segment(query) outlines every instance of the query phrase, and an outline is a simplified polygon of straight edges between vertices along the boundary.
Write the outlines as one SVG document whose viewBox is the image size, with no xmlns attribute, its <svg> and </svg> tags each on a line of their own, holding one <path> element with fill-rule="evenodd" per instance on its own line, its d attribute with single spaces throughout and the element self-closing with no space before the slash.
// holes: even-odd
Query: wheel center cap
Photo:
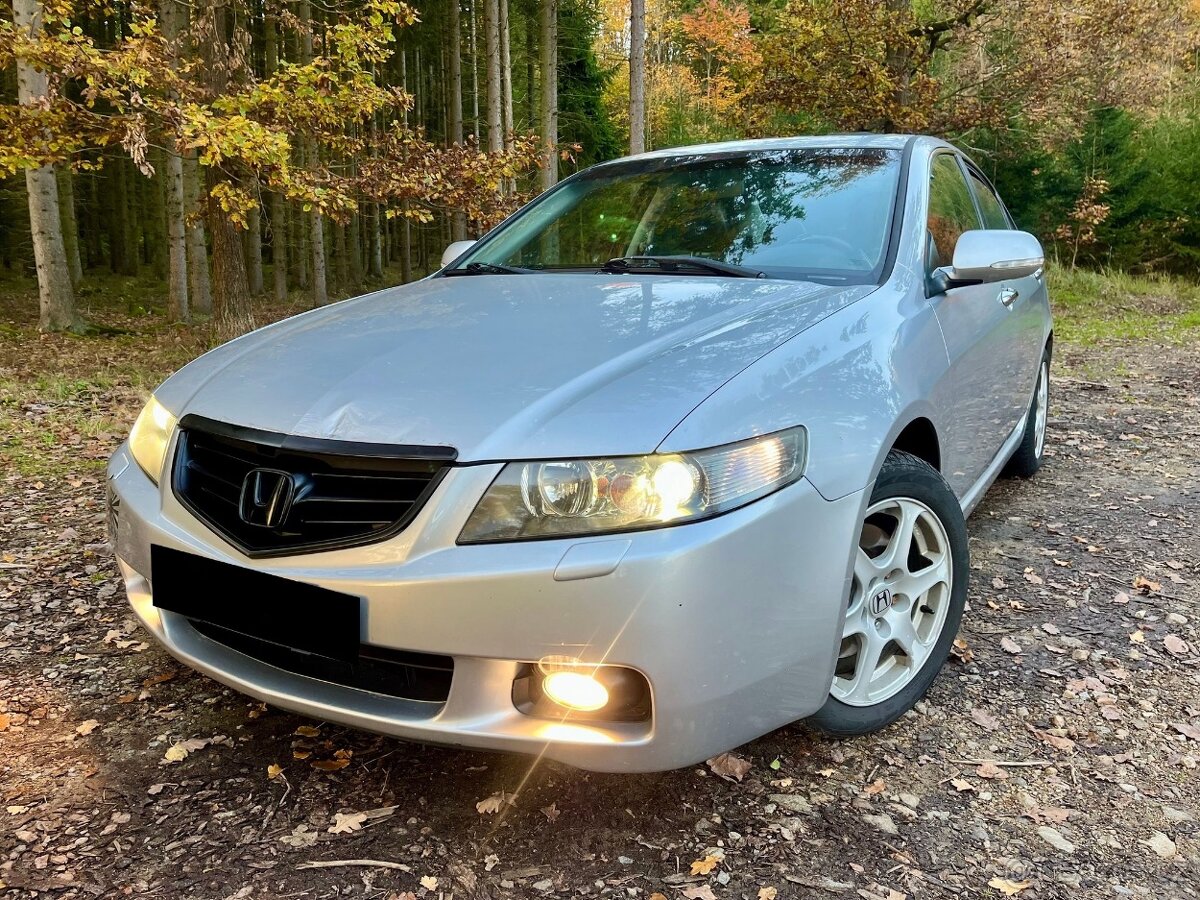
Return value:
<svg viewBox="0 0 1200 900">
<path fill-rule="evenodd" d="M 868 608 L 871 615 L 877 617 L 881 616 L 891 607 L 893 598 L 891 590 L 886 587 L 880 587 L 869 599 L 868 604 Z"/>
</svg>

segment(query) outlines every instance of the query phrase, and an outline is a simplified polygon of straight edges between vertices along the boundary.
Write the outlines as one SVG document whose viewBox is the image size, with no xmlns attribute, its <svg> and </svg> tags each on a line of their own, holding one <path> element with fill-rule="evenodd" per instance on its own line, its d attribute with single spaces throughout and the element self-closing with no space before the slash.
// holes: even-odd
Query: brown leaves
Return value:
<svg viewBox="0 0 1200 900">
<path fill-rule="evenodd" d="M 1161 584 L 1139 575 L 1134 578 L 1133 587 L 1140 593 L 1144 595 L 1160 592 L 1162 588 Z"/>
<path fill-rule="evenodd" d="M 1001 639 L 1001 648 L 1006 652 L 1013 655 L 1020 654 L 1022 650 L 1021 646 L 1012 639 L 1007 636 Z"/>
<path fill-rule="evenodd" d="M 977 776 L 990 780 L 1004 780 L 1008 778 L 1008 774 L 1000 767 L 991 761 L 984 761 L 975 770 Z"/>
<path fill-rule="evenodd" d="M 752 767 L 752 763 L 730 752 L 726 752 L 708 760 L 707 764 L 713 773 L 728 781 L 741 782 Z"/>
<path fill-rule="evenodd" d="M 89 719 L 79 725 L 75 730 L 76 734 L 82 736 L 86 736 L 91 734 L 102 725 L 98 720 L 93 719 Z"/>
<path fill-rule="evenodd" d="M 996 717 L 980 707 L 973 707 L 970 713 L 971 719 L 987 731 L 996 731 L 1000 726 L 1000 722 Z"/>
<path fill-rule="evenodd" d="M 506 805 L 512 805 L 515 801 L 515 794 L 506 792 L 502 790 L 476 803 L 476 808 L 479 814 L 484 815 L 489 815 L 497 813 Z"/>
<path fill-rule="evenodd" d="M 683 897 L 687 900 L 717 900 L 716 896 L 709 885 L 703 884 L 686 888 L 681 891 Z"/>
<path fill-rule="evenodd" d="M 708 875 L 718 866 L 721 860 L 719 856 L 710 855 L 701 860 L 696 860 L 691 863 L 691 875 Z"/>
<path fill-rule="evenodd" d="M 1018 882 L 1003 878 L 995 877 L 988 882 L 988 886 L 1000 891 L 1004 895 L 1010 897 L 1015 896 L 1031 886 L 1031 882 L 1025 881 Z"/>
<path fill-rule="evenodd" d="M 1057 735 L 1043 730 L 1031 729 L 1032 733 L 1039 739 L 1046 743 L 1055 749 L 1060 751 L 1067 752 L 1073 751 L 1075 747 L 1075 741 L 1063 736 Z"/>
</svg>

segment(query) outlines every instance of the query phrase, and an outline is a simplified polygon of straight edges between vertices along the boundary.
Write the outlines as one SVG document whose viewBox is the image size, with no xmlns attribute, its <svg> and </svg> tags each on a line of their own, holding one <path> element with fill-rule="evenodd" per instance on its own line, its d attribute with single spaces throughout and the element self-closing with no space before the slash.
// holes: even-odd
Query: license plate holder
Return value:
<svg viewBox="0 0 1200 900">
<path fill-rule="evenodd" d="M 354 662 L 359 657 L 362 598 L 158 545 L 151 546 L 151 582 L 154 607 L 281 646 L 334 659 Z"/>
</svg>

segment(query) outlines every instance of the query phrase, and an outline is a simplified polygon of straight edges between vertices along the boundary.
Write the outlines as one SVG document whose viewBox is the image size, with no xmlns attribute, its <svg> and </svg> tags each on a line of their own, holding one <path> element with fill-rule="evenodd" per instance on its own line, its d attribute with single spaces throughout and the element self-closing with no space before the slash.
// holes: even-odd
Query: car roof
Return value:
<svg viewBox="0 0 1200 900">
<path fill-rule="evenodd" d="M 740 140 L 664 148 L 605 162 L 600 165 L 636 160 L 664 159 L 681 156 L 714 155 L 763 151 L 809 149 L 889 149 L 902 150 L 911 142 L 917 142 L 931 149 L 935 147 L 956 148 L 942 140 L 931 136 L 907 134 L 840 133 L 834 134 Z"/>
</svg>

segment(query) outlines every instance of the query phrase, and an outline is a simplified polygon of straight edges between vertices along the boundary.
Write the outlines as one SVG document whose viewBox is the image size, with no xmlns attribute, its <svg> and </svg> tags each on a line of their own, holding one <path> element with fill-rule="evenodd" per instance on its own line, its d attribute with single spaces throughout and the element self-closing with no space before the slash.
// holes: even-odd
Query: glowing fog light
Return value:
<svg viewBox="0 0 1200 900">
<path fill-rule="evenodd" d="M 543 690 L 546 696 L 561 706 L 583 712 L 591 712 L 601 708 L 607 704 L 609 697 L 607 689 L 592 676 L 577 672 L 561 671 L 548 675 L 543 682 Z"/>
<path fill-rule="evenodd" d="M 555 703 L 568 709 L 583 712 L 592 712 L 605 706 L 609 700 L 609 690 L 594 677 L 595 669 L 572 657 L 551 656 L 543 658 L 537 667 L 543 676 L 542 689 L 544 695 Z"/>
</svg>

